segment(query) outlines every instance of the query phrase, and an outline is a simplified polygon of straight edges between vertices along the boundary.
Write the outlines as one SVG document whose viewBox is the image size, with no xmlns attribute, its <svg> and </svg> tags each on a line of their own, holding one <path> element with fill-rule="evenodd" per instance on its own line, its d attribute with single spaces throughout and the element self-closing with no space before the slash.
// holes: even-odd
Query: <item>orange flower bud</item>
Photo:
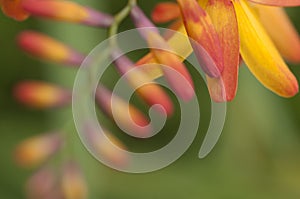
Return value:
<svg viewBox="0 0 300 199">
<path fill-rule="evenodd" d="M 152 12 L 151 16 L 152 20 L 156 23 L 163 23 L 168 22 L 175 19 L 180 18 L 180 10 L 179 6 L 175 3 L 171 2 L 163 2 L 157 4 Z"/>
<path fill-rule="evenodd" d="M 107 27 L 111 25 L 113 21 L 113 17 L 109 15 L 99 12 L 91 8 L 85 7 L 71 1 L 55 0 L 24 0 L 23 7 L 27 11 L 32 15 L 40 17 L 43 17 L 51 19 L 63 21 L 84 24 L 94 26 Z"/>
<path fill-rule="evenodd" d="M 44 162 L 59 150 L 59 149 L 62 145 L 63 141 L 61 136 L 57 133 L 53 133 L 49 134 L 46 134 L 26 139 L 18 145 L 15 151 L 15 155 L 16 161 L 19 165 L 26 167 L 33 167 L 38 165 Z"/>
<path fill-rule="evenodd" d="M 135 136 L 142 137 L 147 136 L 151 133 L 151 129 L 147 126 L 149 123 L 149 121 L 142 112 L 140 112 L 137 108 L 130 104 L 127 104 L 126 102 L 103 86 L 99 84 L 96 94 L 96 100 L 103 111 L 113 119 L 118 122 L 118 123 L 122 129 L 131 134 Z M 114 110 L 118 110 L 118 114 L 113 114 L 112 106 L 113 108 L 114 106 Z"/>
<path fill-rule="evenodd" d="M 17 100 L 23 104 L 33 108 L 50 108 L 63 106 L 71 102 L 71 94 L 69 91 L 49 83 L 42 82 L 38 81 L 26 81 L 20 83 L 15 87 L 14 91 L 14 95 Z"/>
<path fill-rule="evenodd" d="M 85 56 L 78 52 L 74 50 L 70 47 L 46 35 L 37 32 L 31 31 L 25 31 L 18 35 L 18 43 L 21 48 L 26 52 L 36 57 L 44 60 L 48 60 L 64 64 L 71 65 L 79 66 L 82 62 L 84 60 Z"/>
<path fill-rule="evenodd" d="M 87 185 L 82 173 L 78 165 L 74 162 L 68 162 L 65 166 L 63 170 L 62 177 L 62 192 L 65 199 L 87 199 L 87 191 Z"/>
<path fill-rule="evenodd" d="M 0 0 L 0 6 L 2 9 L 3 13 L 12 18 L 16 20 L 21 21 L 27 19 L 29 15 L 22 7 L 22 0 Z"/>
</svg>

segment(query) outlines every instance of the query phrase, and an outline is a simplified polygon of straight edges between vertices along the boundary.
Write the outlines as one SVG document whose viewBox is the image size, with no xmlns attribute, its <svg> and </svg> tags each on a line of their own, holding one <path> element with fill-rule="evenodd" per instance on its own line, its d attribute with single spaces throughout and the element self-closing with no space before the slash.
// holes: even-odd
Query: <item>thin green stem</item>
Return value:
<svg viewBox="0 0 300 199">
<path fill-rule="evenodd" d="M 112 48 L 116 47 L 117 45 L 116 37 L 114 37 L 118 32 L 118 28 L 121 22 L 129 15 L 132 8 L 134 6 L 137 4 L 137 0 L 129 0 L 127 6 L 125 7 L 118 13 L 114 16 L 114 21 L 109 30 L 110 44 Z"/>
</svg>

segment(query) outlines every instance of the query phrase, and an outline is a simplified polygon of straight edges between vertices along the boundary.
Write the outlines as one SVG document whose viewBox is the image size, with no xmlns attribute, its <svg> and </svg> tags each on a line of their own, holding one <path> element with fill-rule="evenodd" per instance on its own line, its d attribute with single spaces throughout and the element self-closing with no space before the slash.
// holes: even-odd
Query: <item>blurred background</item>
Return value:
<svg viewBox="0 0 300 199">
<path fill-rule="evenodd" d="M 182 198 L 194 199 L 199 198 L 231 198 L 265 198 L 280 199 L 284 198 L 293 199 L 300 198 L 300 95 L 287 99 L 282 98 L 265 89 L 252 75 L 244 65 L 240 70 L 238 95 L 233 102 L 228 103 L 227 119 L 224 130 L 218 143 L 212 152 L 204 159 L 198 159 L 197 155 L 209 122 L 210 116 L 208 98 L 208 92 L 201 79 L 194 76 L 199 93 L 197 93 L 201 103 L 201 117 L 200 128 L 197 138 L 184 156 L 167 168 L 147 174 L 128 174 L 115 171 L 104 166 L 92 158 L 80 142 L 76 132 L 73 128 L 66 129 L 72 134 L 74 155 L 82 167 L 88 183 L 90 199 L 102 198 L 109 199 L 129 199 L 142 198 L 146 199 L 161 198 L 167 199 Z M 19 81 L 32 79 L 49 81 L 71 88 L 77 71 L 57 64 L 51 64 L 33 59 L 19 50 L 14 39 L 21 30 L 31 29 L 41 31 L 57 38 L 73 46 L 83 52 L 87 53 L 99 43 L 106 38 L 106 31 L 99 29 L 32 18 L 19 24 L 0 13 L 0 63 L 2 70 L 0 74 L 0 130 L 1 134 L 0 145 L 0 197 L 7 199 L 18 199 L 25 198 L 24 189 L 24 184 L 28 178 L 35 170 L 24 169 L 16 165 L 13 156 L 14 149 L 19 142 L 28 137 L 56 129 L 64 128 L 64 124 L 72 119 L 71 106 L 62 109 L 42 110 L 33 110 L 25 107 L 16 102 L 12 95 L 13 86 Z M 112 0 L 106 1 L 80 0 L 81 4 L 92 6 L 108 13 L 115 13 L 125 5 L 127 1 Z M 288 12 L 299 33 L 300 29 L 300 8 L 288 8 Z M 148 15 L 158 0 L 140 1 L 140 5 Z M 300 78 L 300 65 L 289 65 L 296 77 Z M 121 30 L 133 28 L 128 19 L 121 26 Z M 170 138 L 156 138 L 147 144 L 157 142 L 164 142 Z"/>
</svg>

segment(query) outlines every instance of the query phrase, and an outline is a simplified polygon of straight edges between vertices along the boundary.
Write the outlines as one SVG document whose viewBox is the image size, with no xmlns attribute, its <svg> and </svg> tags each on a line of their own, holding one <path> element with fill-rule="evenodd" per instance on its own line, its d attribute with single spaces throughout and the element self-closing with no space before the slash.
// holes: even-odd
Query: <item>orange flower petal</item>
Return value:
<svg viewBox="0 0 300 199">
<path fill-rule="evenodd" d="M 298 91 L 298 83 L 294 75 L 290 71 L 277 50 L 261 24 L 258 20 L 256 16 L 248 5 L 244 0 L 235 0 L 233 1 L 238 21 L 240 38 L 241 40 L 241 48 L 240 52 L 244 61 L 251 71 L 262 84 L 272 91 L 283 97 L 290 97 L 295 95 Z"/>
<path fill-rule="evenodd" d="M 219 77 L 224 68 L 223 61 L 223 57 L 222 50 L 220 46 L 220 42 L 217 34 L 213 24 L 209 16 L 199 5 L 196 0 L 177 0 L 180 6 L 186 30 L 190 38 L 195 41 L 191 41 L 194 51 L 202 68 L 206 74 L 212 77 Z"/>
<path fill-rule="evenodd" d="M 291 22 L 288 17 L 283 8 L 267 6 L 259 5 L 254 5 L 258 13 L 260 20 L 279 51 L 282 56 L 291 62 L 298 63 L 300 62 L 300 39 L 299 35 Z"/>
<path fill-rule="evenodd" d="M 221 48 L 223 52 L 224 64 L 224 69 L 220 78 L 213 78 L 207 77 L 210 94 L 214 101 L 230 101 L 235 97 L 237 89 L 238 79 L 239 57 L 239 42 L 238 27 L 235 12 L 233 5 L 230 0 L 209 0 L 206 10 L 210 16 L 215 27 L 220 40 Z"/>
<path fill-rule="evenodd" d="M 299 6 L 300 4 L 300 0 L 248 0 L 255 3 L 256 3 L 268 5 L 275 6 L 285 7 L 292 6 Z"/>
</svg>

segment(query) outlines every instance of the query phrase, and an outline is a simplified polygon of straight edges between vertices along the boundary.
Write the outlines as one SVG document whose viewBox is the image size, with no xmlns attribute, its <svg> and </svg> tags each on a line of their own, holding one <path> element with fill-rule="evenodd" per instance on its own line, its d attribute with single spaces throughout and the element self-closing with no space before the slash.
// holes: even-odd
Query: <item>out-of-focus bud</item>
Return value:
<svg viewBox="0 0 300 199">
<path fill-rule="evenodd" d="M 155 105 L 157 104 L 162 106 L 168 115 L 171 115 L 173 111 L 173 106 L 171 101 L 168 96 L 163 90 L 162 88 L 152 81 L 148 75 L 143 71 L 141 69 L 137 68 L 134 67 L 134 63 L 127 57 L 122 54 L 118 49 L 117 49 L 112 52 L 112 57 L 114 61 L 114 63 L 117 69 L 122 76 L 126 74 L 126 78 L 131 85 L 137 92 L 145 101 L 147 103 L 151 106 Z M 161 109 L 158 110 L 161 111 Z"/>
<path fill-rule="evenodd" d="M 37 109 L 60 107 L 65 105 L 71 102 L 71 92 L 65 89 L 59 87 L 55 85 L 49 83 L 38 81 L 26 81 L 18 84 L 14 89 L 14 95 L 17 100 L 23 104 L 33 108 L 39 108 Z"/>
<path fill-rule="evenodd" d="M 20 33 L 18 37 L 18 41 L 17 41 L 19 45 L 23 50 L 31 55 L 41 59 L 69 65 L 79 66 L 82 62 L 84 60 L 85 56 L 68 46 L 46 35 L 37 32 L 31 31 L 25 31 L 21 33 Z"/>
<path fill-rule="evenodd" d="M 162 2 L 157 4 L 152 12 L 151 16 L 152 20 L 156 23 L 163 23 L 168 22 L 172 20 L 180 18 L 180 9 L 178 5 L 178 4 L 171 2 Z"/>
<path fill-rule="evenodd" d="M 139 28 L 138 30 L 142 37 L 146 40 L 149 32 L 155 32 L 158 34 L 159 34 L 159 30 L 154 25 L 146 16 L 143 12 L 138 6 L 134 6 L 131 11 L 131 17 L 136 27 Z M 142 29 L 145 28 L 147 29 Z"/>
<path fill-rule="evenodd" d="M 4 14 L 18 21 L 21 21 L 27 19 L 29 15 L 22 7 L 22 0 L 0 0 L 0 7 L 1 7 Z"/>
<path fill-rule="evenodd" d="M 87 142 L 90 148 L 89 149 L 97 156 L 101 158 L 101 161 L 104 161 L 110 165 L 125 168 L 128 164 L 129 159 L 128 155 L 122 150 L 126 150 L 126 148 L 121 141 L 112 134 L 106 130 L 102 128 L 103 133 L 99 132 L 101 130 L 96 128 L 93 124 L 87 123 L 84 130 L 85 134 L 86 144 Z"/>
<path fill-rule="evenodd" d="M 50 19 L 69 22 L 101 27 L 109 27 L 112 23 L 114 19 L 110 15 L 99 12 L 91 8 L 82 6 L 76 3 L 71 1 L 57 0 L 24 0 L 23 4 L 23 8 L 33 16 L 49 18 Z"/>
<path fill-rule="evenodd" d="M 142 137 L 149 136 L 151 132 L 149 125 L 148 127 L 149 121 L 142 112 L 128 102 L 127 103 L 122 99 L 103 86 L 99 84 L 96 94 L 96 100 L 99 105 L 103 111 L 118 123 L 120 128 L 121 128 L 131 135 L 138 137 Z M 113 114 L 113 109 L 118 111 L 118 114 Z"/>
<path fill-rule="evenodd" d="M 34 167 L 44 162 L 57 152 L 59 150 L 63 143 L 63 139 L 59 133 L 48 133 L 50 134 L 46 134 L 26 139 L 18 145 L 15 151 L 15 158 L 17 163 L 22 166 L 27 167 Z"/>
<path fill-rule="evenodd" d="M 88 190 L 86 182 L 80 168 L 79 167 L 75 162 L 71 161 L 64 166 L 62 176 L 62 191 L 64 198 L 65 199 L 87 199 L 88 197 Z"/>
<path fill-rule="evenodd" d="M 55 190 L 57 181 L 55 172 L 50 168 L 48 167 L 44 167 L 36 172 L 30 177 L 26 183 L 25 188 L 26 193 L 28 198 L 31 199 L 43 199 L 50 198 L 50 195 L 51 197 L 56 199 L 58 197 L 53 197 L 58 194 L 56 188 Z"/>
</svg>

